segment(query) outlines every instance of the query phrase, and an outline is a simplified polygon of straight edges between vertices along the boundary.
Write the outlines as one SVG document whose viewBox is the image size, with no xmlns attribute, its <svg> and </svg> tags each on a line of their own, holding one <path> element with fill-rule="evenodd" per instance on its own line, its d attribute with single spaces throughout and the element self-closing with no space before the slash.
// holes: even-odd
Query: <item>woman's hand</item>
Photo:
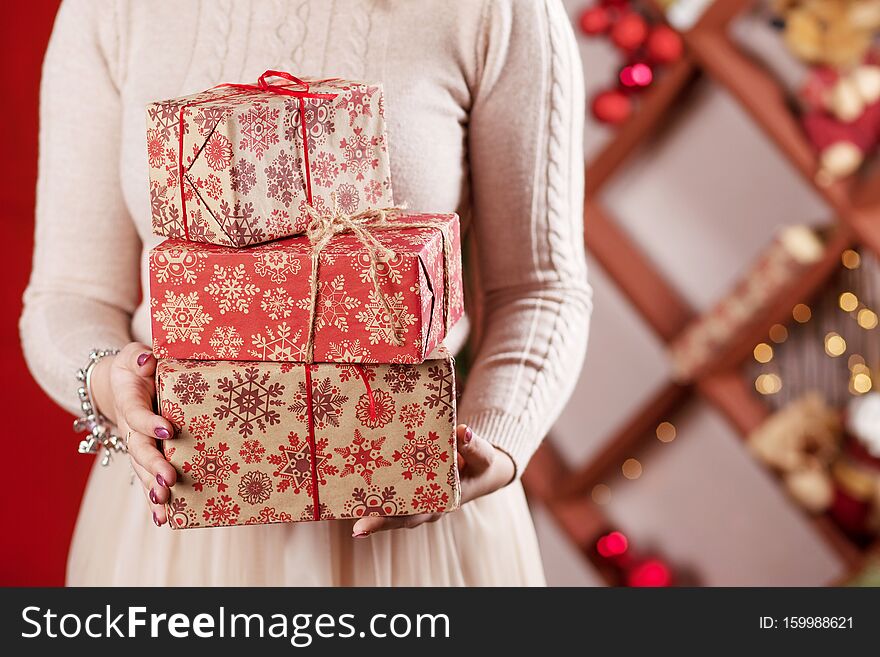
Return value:
<svg viewBox="0 0 880 657">
<path fill-rule="evenodd" d="M 96 366 L 93 375 L 93 389 L 96 404 L 101 413 L 116 424 L 121 436 L 128 435 L 127 444 L 133 470 L 140 480 L 145 495 L 152 511 L 154 522 L 158 527 L 167 521 L 164 504 L 169 498 L 169 487 L 176 483 L 176 471 L 166 460 L 157 447 L 156 439 L 166 440 L 174 437 L 174 427 L 170 422 L 154 413 L 156 361 L 149 347 L 139 343 L 130 343 L 115 356 L 102 359 Z"/>
<path fill-rule="evenodd" d="M 461 482 L 461 500 L 462 504 L 502 488 L 511 481 L 515 473 L 514 463 L 506 453 L 496 448 L 486 440 L 476 435 L 465 425 L 459 425 L 456 429 L 457 434 L 458 464 Z M 413 528 L 427 522 L 433 522 L 442 517 L 441 513 L 391 517 L 372 516 L 359 519 L 353 526 L 353 537 L 362 538 L 378 531 L 401 528 Z"/>
</svg>

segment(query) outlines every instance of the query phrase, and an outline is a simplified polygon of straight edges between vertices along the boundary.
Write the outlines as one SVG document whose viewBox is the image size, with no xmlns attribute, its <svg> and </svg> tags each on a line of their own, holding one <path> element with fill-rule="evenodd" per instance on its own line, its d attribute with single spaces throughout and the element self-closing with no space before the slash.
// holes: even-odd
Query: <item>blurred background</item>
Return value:
<svg viewBox="0 0 880 657">
<path fill-rule="evenodd" d="M 677 0 L 663 4 L 633 0 L 564 0 L 580 47 L 587 84 L 585 234 L 595 306 L 587 361 L 573 400 L 524 475 L 542 546 L 550 585 L 869 585 L 880 582 L 874 555 L 880 530 L 880 333 L 880 270 L 872 253 L 880 253 L 880 175 L 874 154 L 880 137 L 880 69 L 875 48 L 880 32 L 880 0 Z M 5 133 L 0 204 L 8 245 L 4 252 L 2 363 L 9 408 L 3 512 L 16 537 L 0 544 L 0 584 L 61 585 L 70 536 L 90 463 L 75 453 L 69 417 L 50 403 L 29 376 L 18 348 L 17 319 L 31 261 L 39 73 L 57 2 L 17 3 L 0 26 L 0 52 Z"/>
</svg>

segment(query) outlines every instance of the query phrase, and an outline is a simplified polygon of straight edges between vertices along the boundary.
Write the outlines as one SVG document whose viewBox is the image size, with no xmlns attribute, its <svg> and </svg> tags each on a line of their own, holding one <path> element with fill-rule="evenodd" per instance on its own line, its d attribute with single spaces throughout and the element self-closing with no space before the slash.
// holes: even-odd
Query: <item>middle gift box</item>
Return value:
<svg viewBox="0 0 880 657">
<path fill-rule="evenodd" d="M 456 214 L 421 214 L 405 213 L 388 220 L 401 226 L 379 230 L 364 227 L 383 246 L 393 252 L 376 262 L 375 279 L 368 247 L 353 233 L 336 234 L 320 251 L 316 279 L 312 278 L 313 245 L 305 235 L 243 249 L 169 239 L 152 249 L 149 261 L 153 350 L 158 358 L 300 362 L 420 363 L 440 343 L 463 312 L 459 222 Z M 313 354 L 307 350 L 311 326 Z"/>
</svg>

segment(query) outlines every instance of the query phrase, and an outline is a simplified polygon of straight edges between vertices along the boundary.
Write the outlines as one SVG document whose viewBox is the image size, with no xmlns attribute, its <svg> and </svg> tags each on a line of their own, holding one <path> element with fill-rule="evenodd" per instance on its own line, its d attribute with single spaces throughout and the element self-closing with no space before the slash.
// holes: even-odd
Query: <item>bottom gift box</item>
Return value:
<svg viewBox="0 0 880 657">
<path fill-rule="evenodd" d="M 166 508 L 173 529 L 351 518 L 373 515 L 391 516 L 451 511 L 460 501 L 455 439 L 455 380 L 452 360 L 442 348 L 423 364 L 306 364 L 262 362 L 160 360 L 156 372 L 160 413 L 179 429 L 176 437 L 163 443 L 164 456 L 178 471 L 178 479 Z"/>
</svg>

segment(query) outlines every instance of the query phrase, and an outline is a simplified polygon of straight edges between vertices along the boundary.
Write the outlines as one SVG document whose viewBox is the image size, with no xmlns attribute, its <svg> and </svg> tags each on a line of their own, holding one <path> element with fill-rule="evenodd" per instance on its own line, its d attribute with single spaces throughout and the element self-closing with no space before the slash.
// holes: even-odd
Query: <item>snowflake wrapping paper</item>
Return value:
<svg viewBox="0 0 880 657">
<path fill-rule="evenodd" d="M 455 383 L 452 359 L 442 347 L 419 365 L 374 365 L 214 362 L 159 360 L 156 377 L 160 412 L 178 428 L 176 437 L 162 444 L 166 459 L 177 469 L 178 479 L 166 508 L 173 529 L 350 518 L 372 515 L 388 516 L 451 511 L 461 502 L 455 443 Z"/>
<path fill-rule="evenodd" d="M 264 91 L 255 85 L 222 85 L 191 96 L 151 103 L 147 107 L 147 146 L 153 233 L 163 236 L 237 247 L 242 247 L 304 232 L 308 222 L 306 207 L 310 200 L 317 211 L 331 210 L 330 194 L 335 192 L 340 209 L 350 214 L 393 205 L 382 86 L 344 80 L 304 80 L 305 85 L 268 85 Z"/>
<path fill-rule="evenodd" d="M 153 348 L 157 357 L 205 360 L 305 361 L 310 301 L 311 244 L 303 235 L 243 249 L 168 239 L 153 249 L 149 257 Z M 369 277 L 369 257 L 358 240 L 351 234 L 336 235 L 320 254 L 314 345 L 315 362 L 420 363 L 444 338 L 448 330 L 463 314 L 459 224 L 457 214 L 402 214 L 391 221 L 436 223 L 437 228 L 406 228 L 376 231 L 376 238 L 396 253 L 378 267 L 378 280 L 395 318 L 388 314 Z M 444 239 L 451 240 L 450 262 L 445 262 Z M 395 328 L 403 339 L 402 344 L 395 343 Z M 445 302 L 445 287 L 449 292 L 448 309 Z"/>
</svg>

